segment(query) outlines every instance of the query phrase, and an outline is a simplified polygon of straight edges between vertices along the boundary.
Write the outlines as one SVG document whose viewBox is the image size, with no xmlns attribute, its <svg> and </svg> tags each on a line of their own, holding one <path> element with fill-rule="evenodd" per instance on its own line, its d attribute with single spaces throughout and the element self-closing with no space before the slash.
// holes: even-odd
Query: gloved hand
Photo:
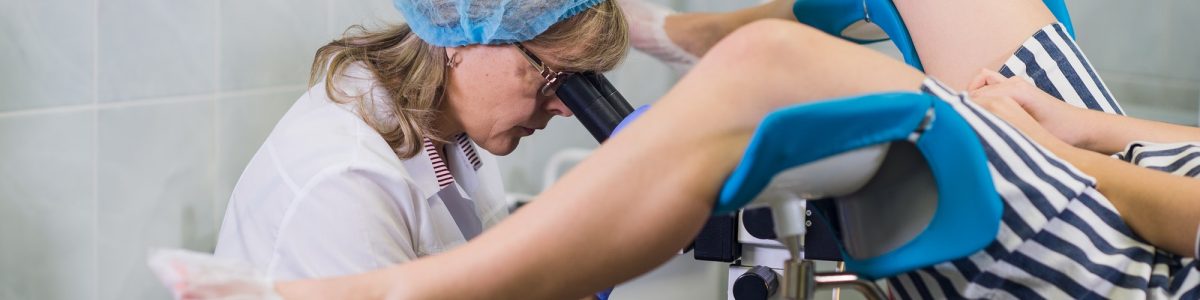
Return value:
<svg viewBox="0 0 1200 300">
<path fill-rule="evenodd" d="M 650 109 L 651 105 L 650 104 L 640 106 L 622 120 L 610 134 L 614 136 L 621 131 L 647 111 Z"/>
<path fill-rule="evenodd" d="M 671 40 L 664 28 L 666 17 L 678 13 L 673 10 L 664 6 L 644 0 L 617 0 L 618 4 L 626 15 L 629 26 L 630 42 L 632 47 L 665 63 L 678 72 L 683 73 L 690 69 L 698 60 L 696 56 L 686 51 Z"/>
<path fill-rule="evenodd" d="M 612 292 L 613 292 L 614 288 L 609 288 L 597 293 L 594 295 L 595 299 L 600 300 L 608 300 Z"/>
<path fill-rule="evenodd" d="M 159 249 L 153 251 L 148 261 L 149 266 L 166 287 L 171 290 L 175 299 L 232 300 L 248 300 L 252 299 L 275 300 L 282 300 L 281 296 L 276 292 L 272 281 L 249 266 L 233 261 L 218 258 L 209 254 L 177 249 Z"/>
</svg>

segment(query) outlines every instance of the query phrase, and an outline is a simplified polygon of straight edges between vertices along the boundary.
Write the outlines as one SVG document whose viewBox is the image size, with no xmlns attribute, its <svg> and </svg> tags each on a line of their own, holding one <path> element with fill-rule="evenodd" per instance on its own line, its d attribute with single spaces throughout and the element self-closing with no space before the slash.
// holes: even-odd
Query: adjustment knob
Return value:
<svg viewBox="0 0 1200 300">
<path fill-rule="evenodd" d="M 777 237 L 774 230 L 774 225 L 771 208 L 769 207 L 760 207 L 762 208 L 744 209 L 742 215 L 742 222 L 743 226 L 750 235 L 758 239 L 771 240 L 775 240 Z"/>
<path fill-rule="evenodd" d="M 776 293 L 779 285 L 778 278 L 778 274 L 773 270 L 764 266 L 755 266 L 737 278 L 734 283 L 733 288 L 733 294 L 735 299 L 740 300 L 766 300 Z"/>
</svg>

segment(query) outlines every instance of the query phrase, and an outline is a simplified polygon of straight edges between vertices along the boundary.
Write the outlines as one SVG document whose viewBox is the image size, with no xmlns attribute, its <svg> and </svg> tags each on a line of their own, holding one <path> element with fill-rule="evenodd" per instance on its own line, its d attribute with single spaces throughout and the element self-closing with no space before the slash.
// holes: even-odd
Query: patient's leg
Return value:
<svg viewBox="0 0 1200 300">
<path fill-rule="evenodd" d="M 766 20 L 747 25 L 712 48 L 706 57 L 664 97 L 663 105 L 680 98 L 682 104 L 697 101 L 723 102 L 741 106 L 750 105 L 773 109 L 786 104 L 816 99 L 825 99 L 888 90 L 917 90 L 925 75 L 885 55 L 826 34 L 810 27 L 787 21 Z"/>
<path fill-rule="evenodd" d="M 1004 76 L 1025 78 L 1045 92 L 1071 105 L 1114 114 L 1123 114 L 1122 109 L 1073 39 L 1039 0 L 969 1 L 941 0 L 895 0 L 897 6 L 906 23 L 927 73 L 960 90 L 983 68 L 1000 71 Z"/>
<path fill-rule="evenodd" d="M 408 298 L 420 299 L 446 297 L 446 291 L 460 292 L 461 298 L 503 298 L 559 299 L 579 297 L 622 282 L 667 261 L 698 232 L 709 215 L 719 186 L 739 161 L 755 128 L 766 114 L 781 107 L 810 101 L 882 91 L 919 89 L 924 75 L 872 50 L 853 45 L 789 21 L 760 21 L 741 28 L 714 47 L 706 57 L 646 114 L 607 142 L 535 200 L 501 223 L 460 248 L 402 265 L 394 270 L 377 272 L 350 282 L 380 277 L 388 278 L 377 282 L 404 283 L 394 291 Z M 563 272 L 545 272 L 545 266 L 572 266 Z M 472 289 L 461 289 L 461 282 L 472 282 Z"/>
<path fill-rule="evenodd" d="M 1040 0 L 893 0 L 909 31 L 927 74 L 940 79 L 955 89 L 964 90 L 971 79 L 983 68 L 998 70 L 1021 44 L 1040 28 L 1057 21 Z"/>
</svg>

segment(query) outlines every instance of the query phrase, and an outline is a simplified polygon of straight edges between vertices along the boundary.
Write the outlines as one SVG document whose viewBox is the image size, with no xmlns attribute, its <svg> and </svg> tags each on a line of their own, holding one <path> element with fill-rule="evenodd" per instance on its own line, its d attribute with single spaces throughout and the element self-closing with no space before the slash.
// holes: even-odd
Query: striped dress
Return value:
<svg viewBox="0 0 1200 300">
<path fill-rule="evenodd" d="M 965 95 L 952 90 L 932 79 L 927 79 L 921 89 L 950 103 L 972 126 L 984 146 L 994 184 L 1003 202 L 1002 225 L 994 241 L 978 252 L 967 257 L 921 269 L 887 279 L 894 294 L 901 298 L 934 299 L 1065 299 L 1088 298 L 1138 299 L 1200 299 L 1200 268 L 1195 260 L 1182 258 L 1156 248 L 1137 235 L 1124 223 L 1111 203 L 1095 189 L 1095 180 L 1026 137 L 1002 120 L 970 102 Z M 1034 82 L 1039 88 L 1073 105 L 1118 114 L 1123 112 L 1087 60 L 1060 24 L 1054 24 L 1043 28 L 1021 46 L 1000 72 L 1008 76 L 1020 76 Z M 1130 146 L 1120 157 L 1132 163 L 1185 176 L 1195 176 L 1200 168 L 1200 144 L 1155 145 L 1140 143 Z"/>
</svg>

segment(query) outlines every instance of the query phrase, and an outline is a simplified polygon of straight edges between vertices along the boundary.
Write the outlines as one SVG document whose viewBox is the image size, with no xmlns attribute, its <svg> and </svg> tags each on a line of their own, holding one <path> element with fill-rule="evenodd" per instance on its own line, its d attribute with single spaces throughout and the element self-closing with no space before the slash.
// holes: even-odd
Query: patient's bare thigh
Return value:
<svg viewBox="0 0 1200 300">
<path fill-rule="evenodd" d="M 1017 48 L 1037 30 L 1056 21 L 1042 1 L 1036 0 L 893 0 L 908 28 L 927 74 L 939 79 L 956 89 L 963 90 L 980 69 L 985 68 L 995 70 L 1001 67 Z"/>
</svg>

